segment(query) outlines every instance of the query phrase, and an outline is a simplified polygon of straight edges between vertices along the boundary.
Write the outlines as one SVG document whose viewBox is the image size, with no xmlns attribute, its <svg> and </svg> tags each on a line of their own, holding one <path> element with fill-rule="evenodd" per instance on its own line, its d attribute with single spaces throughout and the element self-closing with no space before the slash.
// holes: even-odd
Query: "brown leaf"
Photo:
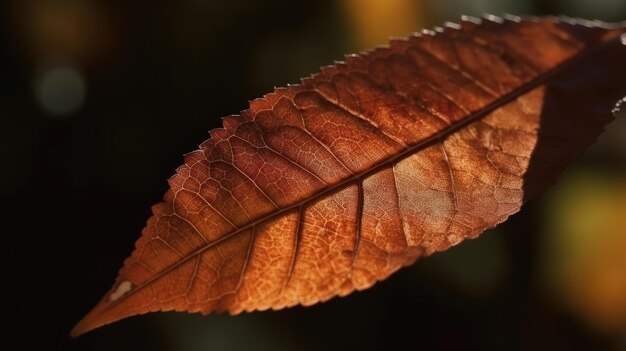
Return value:
<svg viewBox="0 0 626 351">
<path fill-rule="evenodd" d="M 208 313 L 225 310 L 234 313 L 312 304 L 368 287 L 422 256 L 446 249 L 501 222 L 520 209 L 522 203 L 554 180 L 563 167 L 595 140 L 612 117 L 610 109 L 626 92 L 626 49 L 623 45 L 625 26 L 578 20 L 500 18 L 490 17 L 481 24 L 475 18 L 391 42 L 389 46 L 350 56 L 293 86 L 282 88 L 251 102 L 249 110 L 223 119 L 224 128 L 211 131 L 211 138 L 185 157 L 185 162 L 169 181 L 171 188 L 154 210 L 133 253 L 125 262 L 111 291 L 71 332 L 75 336 L 131 315 L 170 310 Z"/>
</svg>

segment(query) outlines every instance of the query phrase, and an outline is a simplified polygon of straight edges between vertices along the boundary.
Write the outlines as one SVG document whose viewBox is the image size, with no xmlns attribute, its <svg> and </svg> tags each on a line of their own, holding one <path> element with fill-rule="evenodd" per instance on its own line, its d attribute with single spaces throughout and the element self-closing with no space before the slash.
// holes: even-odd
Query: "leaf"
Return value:
<svg viewBox="0 0 626 351">
<path fill-rule="evenodd" d="M 485 22 L 466 17 L 461 25 L 452 24 L 403 39 L 392 40 L 389 46 L 350 56 L 295 85 L 282 88 L 251 102 L 249 110 L 223 119 L 224 128 L 211 131 L 211 138 L 185 157 L 185 162 L 169 181 L 171 188 L 154 210 L 132 255 L 126 260 L 112 289 L 71 332 L 75 336 L 126 317 L 154 311 L 183 311 L 207 313 L 226 310 L 232 313 L 312 304 L 366 288 L 419 258 L 443 250 L 502 222 L 519 210 L 523 202 L 552 182 L 567 163 L 589 146 L 612 118 L 610 111 L 615 102 L 626 94 L 626 71 L 625 24 L 615 25 L 579 20 L 547 18 L 524 20 L 511 16 L 505 19 L 489 16 Z"/>
</svg>

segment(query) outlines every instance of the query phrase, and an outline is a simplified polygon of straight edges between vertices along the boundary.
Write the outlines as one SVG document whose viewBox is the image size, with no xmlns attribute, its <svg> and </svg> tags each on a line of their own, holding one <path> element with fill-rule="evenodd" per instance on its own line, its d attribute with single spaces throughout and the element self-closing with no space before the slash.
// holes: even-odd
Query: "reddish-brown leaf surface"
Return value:
<svg viewBox="0 0 626 351">
<path fill-rule="evenodd" d="M 626 94 L 626 51 L 623 24 L 611 26 L 602 23 L 574 20 L 499 18 L 492 17 L 481 22 L 473 19 L 391 42 L 388 47 L 352 55 L 293 86 L 281 88 L 255 101 L 239 116 L 225 117 L 222 129 L 213 130 L 199 149 L 185 156 L 185 162 L 169 181 L 171 188 L 156 206 L 131 256 L 125 262 L 114 285 L 101 301 L 71 332 L 74 336 L 123 318 L 148 312 L 172 310 L 207 313 L 225 310 L 234 313 L 312 304 L 366 288 L 419 258 L 446 249 L 501 222 L 520 209 L 523 202 L 553 181 L 563 167 L 595 140 L 612 117 L 611 110 L 617 100 Z"/>
</svg>

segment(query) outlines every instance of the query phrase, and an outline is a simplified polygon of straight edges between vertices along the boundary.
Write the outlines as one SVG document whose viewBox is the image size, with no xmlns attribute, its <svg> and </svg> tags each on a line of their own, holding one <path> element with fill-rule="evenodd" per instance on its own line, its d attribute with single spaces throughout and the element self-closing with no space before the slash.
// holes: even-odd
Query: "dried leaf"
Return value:
<svg viewBox="0 0 626 351">
<path fill-rule="evenodd" d="M 111 291 L 71 332 L 75 336 L 120 319 L 147 312 L 172 310 L 207 313 L 225 310 L 234 313 L 312 304 L 367 288 L 421 257 L 443 250 L 502 222 L 519 210 L 523 202 L 553 181 L 566 164 L 591 144 L 613 117 L 610 111 L 614 103 L 626 94 L 626 48 L 623 44 L 626 24 L 614 25 L 578 20 L 548 18 L 524 20 L 510 16 L 505 19 L 490 16 L 482 22 L 468 17 L 461 23 L 392 41 L 389 46 L 350 56 L 295 85 L 279 89 L 253 102 L 241 115 L 223 118 L 224 128 L 211 131 L 211 138 L 185 157 L 185 162 L 169 181 L 171 188 L 156 206 L 131 256 L 126 260 Z"/>
</svg>

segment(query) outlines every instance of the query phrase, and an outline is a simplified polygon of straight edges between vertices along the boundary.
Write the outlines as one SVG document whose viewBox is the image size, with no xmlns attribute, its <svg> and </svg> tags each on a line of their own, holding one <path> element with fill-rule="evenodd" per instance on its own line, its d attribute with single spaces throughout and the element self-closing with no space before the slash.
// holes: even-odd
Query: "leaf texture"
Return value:
<svg viewBox="0 0 626 351">
<path fill-rule="evenodd" d="M 350 56 L 295 85 L 282 88 L 251 102 L 249 110 L 223 119 L 223 128 L 214 130 L 199 149 L 186 155 L 184 164 L 177 170 L 162 203 L 157 204 L 131 256 L 125 262 L 114 285 L 104 298 L 71 332 L 75 335 L 132 315 L 169 310 L 207 313 L 226 310 L 232 313 L 308 305 L 367 288 L 420 257 L 446 249 L 501 222 L 520 209 L 523 202 L 554 181 L 563 167 L 595 140 L 612 117 L 610 109 L 626 92 L 624 26 L 579 20 L 544 18 L 522 20 L 511 15 L 503 19 L 491 16 L 482 21 L 472 18 L 390 42 L 389 46 Z"/>
</svg>

